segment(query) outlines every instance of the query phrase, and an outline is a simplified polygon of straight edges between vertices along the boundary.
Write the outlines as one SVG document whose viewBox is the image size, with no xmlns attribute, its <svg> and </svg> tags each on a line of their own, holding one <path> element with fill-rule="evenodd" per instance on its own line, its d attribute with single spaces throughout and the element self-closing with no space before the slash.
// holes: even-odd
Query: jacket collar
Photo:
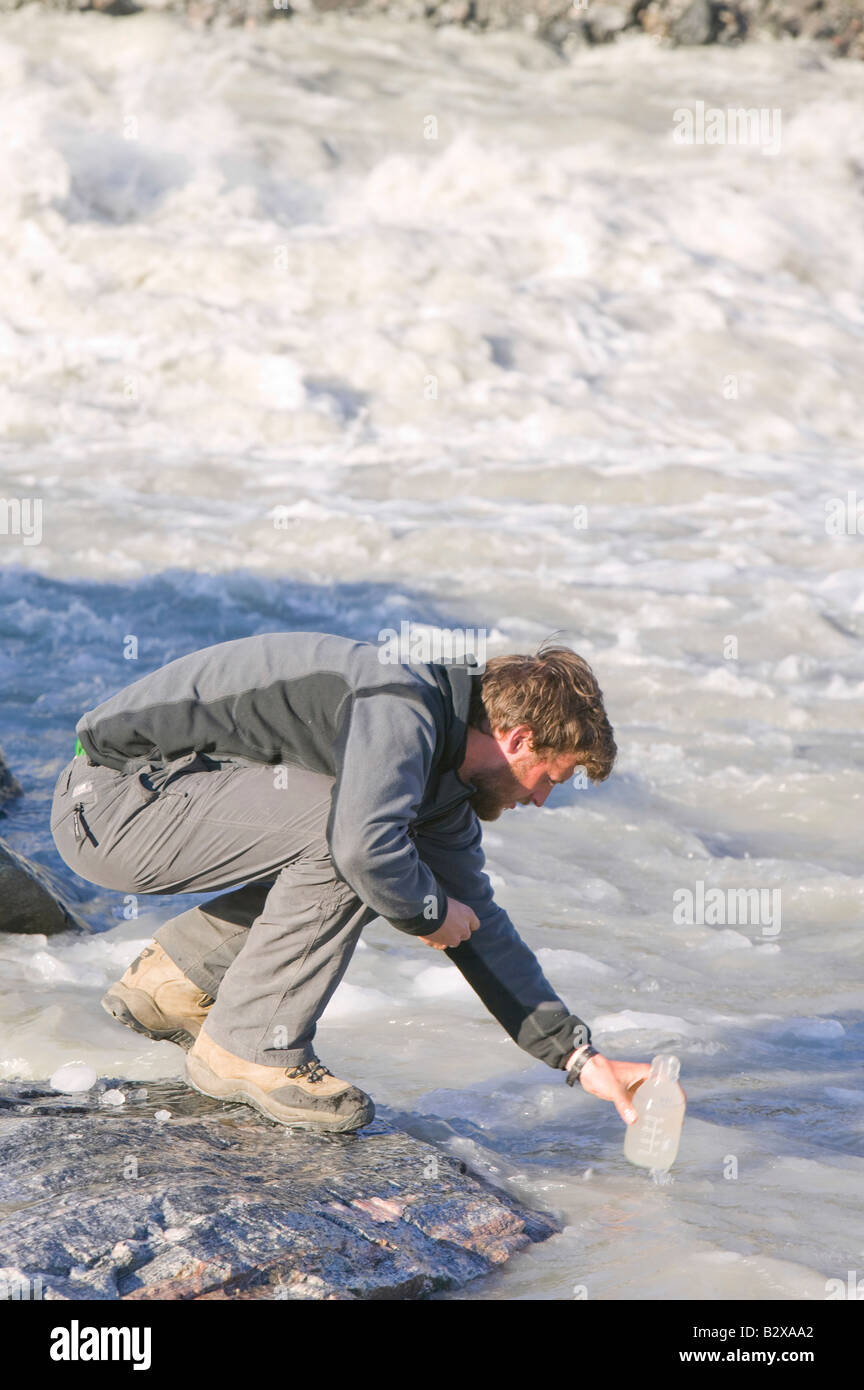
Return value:
<svg viewBox="0 0 864 1390">
<path fill-rule="evenodd" d="M 458 770 L 464 760 L 467 740 L 468 718 L 473 680 L 481 678 L 475 658 L 467 658 L 468 664 L 441 665 L 436 663 L 433 667 L 436 679 L 445 696 L 445 708 L 448 721 L 445 739 L 445 749 L 441 764 L 441 770 Z"/>
</svg>

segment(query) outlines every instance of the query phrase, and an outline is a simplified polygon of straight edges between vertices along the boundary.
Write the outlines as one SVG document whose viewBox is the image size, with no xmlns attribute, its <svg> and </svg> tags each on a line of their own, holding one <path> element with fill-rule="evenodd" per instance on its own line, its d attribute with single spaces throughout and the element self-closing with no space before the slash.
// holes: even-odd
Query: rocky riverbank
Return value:
<svg viewBox="0 0 864 1390">
<path fill-rule="evenodd" d="M 435 26 L 454 24 L 480 31 L 524 28 L 566 53 L 582 46 L 606 43 L 628 34 L 647 34 L 660 43 L 672 45 L 739 44 L 747 40 L 798 38 L 821 44 L 830 55 L 864 59 L 864 0 L 37 0 L 54 11 L 98 10 L 118 17 L 148 10 L 183 14 L 196 23 L 257 24 L 301 14 L 312 16 L 329 11 L 348 11 L 360 17 L 385 14 L 394 20 L 419 20 Z M 21 0 L 0 0 L 0 12 L 21 8 Z"/>
</svg>

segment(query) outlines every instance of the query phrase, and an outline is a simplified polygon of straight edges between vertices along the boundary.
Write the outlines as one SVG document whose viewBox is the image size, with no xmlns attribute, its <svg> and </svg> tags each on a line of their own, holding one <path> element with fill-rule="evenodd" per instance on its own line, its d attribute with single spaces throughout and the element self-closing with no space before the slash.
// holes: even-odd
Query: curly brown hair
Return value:
<svg viewBox="0 0 864 1390">
<path fill-rule="evenodd" d="M 568 646 L 541 646 L 535 655 L 509 654 L 488 659 L 483 674 L 474 679 L 468 723 L 478 729 L 487 721 L 495 732 L 507 732 L 524 724 L 531 730 L 533 751 L 540 757 L 574 756 L 593 783 L 607 779 L 617 756 L 617 747 L 603 703 L 602 692 L 588 663 Z"/>
</svg>

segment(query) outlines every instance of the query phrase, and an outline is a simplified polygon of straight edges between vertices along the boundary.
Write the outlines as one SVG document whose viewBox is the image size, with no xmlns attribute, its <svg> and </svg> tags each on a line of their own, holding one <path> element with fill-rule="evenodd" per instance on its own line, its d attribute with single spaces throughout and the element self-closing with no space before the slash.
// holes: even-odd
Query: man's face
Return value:
<svg viewBox="0 0 864 1390">
<path fill-rule="evenodd" d="M 477 789 L 469 802 L 480 820 L 487 821 L 497 820 L 503 810 L 514 808 L 518 804 L 543 806 L 554 785 L 569 780 L 578 765 L 578 760 L 570 755 L 564 755 L 540 758 L 531 750 L 529 741 L 517 739 L 514 747 L 512 733 L 491 735 L 499 748 L 500 762 L 497 767 L 472 771 L 471 780 Z"/>
</svg>

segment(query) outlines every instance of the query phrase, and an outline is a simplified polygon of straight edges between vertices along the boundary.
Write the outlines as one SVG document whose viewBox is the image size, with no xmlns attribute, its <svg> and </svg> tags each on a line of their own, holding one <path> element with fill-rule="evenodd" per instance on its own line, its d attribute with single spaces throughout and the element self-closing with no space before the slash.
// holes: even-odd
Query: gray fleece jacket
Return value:
<svg viewBox="0 0 864 1390">
<path fill-rule="evenodd" d="M 469 803 L 475 788 L 457 775 L 465 754 L 472 671 L 466 665 L 384 663 L 379 646 L 321 633 L 277 632 L 222 643 L 188 654 L 137 680 L 82 717 L 75 732 L 93 761 L 124 772 L 193 752 L 271 764 L 284 762 L 335 777 L 327 839 L 336 868 L 364 903 L 408 935 L 430 935 L 445 919 L 449 895 L 469 904 L 482 924 L 471 940 L 447 952 L 491 1012 L 520 1047 L 554 1067 L 563 1067 L 574 1047 L 590 1039 L 588 1027 L 567 1009 L 547 982 L 536 959 L 494 899 L 484 867 L 480 824 Z"/>
</svg>

